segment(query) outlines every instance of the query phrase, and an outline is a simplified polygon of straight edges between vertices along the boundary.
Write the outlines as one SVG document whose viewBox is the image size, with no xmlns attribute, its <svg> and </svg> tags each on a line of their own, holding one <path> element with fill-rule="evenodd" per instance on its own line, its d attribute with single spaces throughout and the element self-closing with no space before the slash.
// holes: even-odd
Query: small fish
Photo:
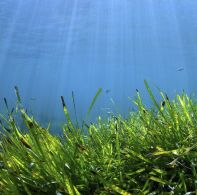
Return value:
<svg viewBox="0 0 197 195">
<path fill-rule="evenodd" d="M 108 89 L 105 91 L 107 94 L 111 92 L 111 91 L 112 90 Z"/>
<path fill-rule="evenodd" d="M 32 98 L 34 97 L 30 98 L 31 101 L 35 101 L 36 99 L 37 98 Z"/>
<path fill-rule="evenodd" d="M 179 72 L 184 70 L 184 68 L 183 67 L 179 67 L 178 69 L 177 67 L 177 71 L 179 71 Z"/>
<path fill-rule="evenodd" d="M 108 111 L 112 109 L 108 108 L 104 107 L 106 108 L 100 108 L 103 110 Z"/>
</svg>

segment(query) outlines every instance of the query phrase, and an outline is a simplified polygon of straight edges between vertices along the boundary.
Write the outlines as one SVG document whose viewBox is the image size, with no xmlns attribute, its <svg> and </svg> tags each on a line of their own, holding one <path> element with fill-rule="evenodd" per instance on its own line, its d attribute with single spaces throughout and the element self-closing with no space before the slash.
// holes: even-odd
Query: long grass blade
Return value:
<svg viewBox="0 0 197 195">
<path fill-rule="evenodd" d="M 97 99 L 101 93 L 102 92 L 102 88 L 99 88 L 91 103 L 87 113 L 87 117 L 86 118 L 88 117 Z"/>
</svg>

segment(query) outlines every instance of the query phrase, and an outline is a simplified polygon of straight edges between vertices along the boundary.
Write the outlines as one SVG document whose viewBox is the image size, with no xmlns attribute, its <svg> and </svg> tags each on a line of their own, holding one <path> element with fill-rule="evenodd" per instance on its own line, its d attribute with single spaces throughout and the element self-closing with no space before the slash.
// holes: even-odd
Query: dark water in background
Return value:
<svg viewBox="0 0 197 195">
<path fill-rule="evenodd" d="M 144 90 L 143 80 L 147 79 L 152 86 L 156 85 L 167 92 L 170 96 L 184 89 L 189 93 L 197 91 L 197 0 L 85 0 L 0 0 L 0 94 L 1 108 L 3 112 L 3 96 L 7 98 L 12 105 L 15 99 L 14 86 L 18 85 L 25 106 L 44 124 L 51 120 L 55 125 L 64 119 L 61 106 L 60 95 L 64 96 L 73 117 L 71 94 L 74 90 L 79 121 L 83 118 L 98 88 L 102 87 L 103 91 L 94 108 L 92 118 L 105 112 L 104 108 L 111 107 L 113 111 L 117 110 L 125 116 L 129 108 L 133 106 L 128 100 L 128 96 L 133 97 L 137 87 L 147 101 L 148 97 Z M 111 97 L 115 103 L 115 107 L 110 99 Z"/>
</svg>

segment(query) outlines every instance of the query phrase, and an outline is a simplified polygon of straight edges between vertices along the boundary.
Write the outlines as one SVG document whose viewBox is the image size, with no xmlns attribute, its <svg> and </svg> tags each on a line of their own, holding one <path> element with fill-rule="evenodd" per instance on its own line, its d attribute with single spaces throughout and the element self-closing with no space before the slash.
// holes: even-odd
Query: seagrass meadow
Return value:
<svg viewBox="0 0 197 195">
<path fill-rule="evenodd" d="M 178 94 L 171 101 L 164 92 L 160 92 L 163 101 L 158 102 L 155 98 L 147 82 L 145 81 L 146 88 L 153 103 L 151 108 L 148 108 L 144 105 L 139 92 L 136 93 L 136 98 L 132 100 L 138 109 L 136 112 L 131 112 L 126 119 L 120 115 L 116 116 L 112 114 L 110 118 L 106 119 L 99 117 L 96 123 L 84 124 L 80 127 L 72 122 L 63 97 L 61 97 L 63 108 L 67 121 L 63 124 L 61 137 L 50 133 L 49 128 L 43 128 L 39 124 L 32 116 L 29 116 L 22 105 L 18 90 L 15 87 L 17 98 L 16 108 L 9 112 L 8 104 L 5 98 L 8 115 L 1 115 L 0 173 L 0 194 L 13 194 L 17 195 L 24 194 L 54 194 L 58 195 L 69 194 L 73 195 L 86 194 L 185 194 L 197 194 L 197 175 L 196 171 L 197 161 L 197 104 L 195 98 L 189 97 L 186 93 Z M 102 89 L 99 89 L 89 108 L 88 114 L 89 114 Z M 20 116 L 25 126 L 21 128 L 15 119 L 16 115 Z"/>
</svg>

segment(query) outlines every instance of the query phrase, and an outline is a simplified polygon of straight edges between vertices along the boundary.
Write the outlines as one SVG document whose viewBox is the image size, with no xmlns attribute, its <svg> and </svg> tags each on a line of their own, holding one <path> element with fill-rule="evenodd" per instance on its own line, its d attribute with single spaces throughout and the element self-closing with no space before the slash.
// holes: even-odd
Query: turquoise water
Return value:
<svg viewBox="0 0 197 195">
<path fill-rule="evenodd" d="M 3 97 L 7 97 L 8 101 L 12 105 L 15 99 L 14 92 L 14 85 L 18 86 L 24 103 L 28 110 L 32 113 L 44 124 L 51 120 L 55 124 L 63 120 L 64 116 L 61 107 L 60 95 L 64 96 L 73 117 L 71 93 L 74 91 L 78 116 L 82 120 L 99 86 L 103 88 L 103 92 L 100 96 L 93 110 L 92 119 L 96 116 L 110 111 L 119 112 L 126 115 L 133 106 L 128 100 L 128 96 L 134 97 L 136 87 L 147 101 L 148 97 L 142 80 L 147 79 L 151 86 L 158 86 L 167 92 L 170 96 L 184 89 L 189 93 L 197 93 L 197 13 L 197 0 L 191 0 L 96 0 L 0 0 L 0 91 L 1 107 L 3 111 Z"/>
</svg>

